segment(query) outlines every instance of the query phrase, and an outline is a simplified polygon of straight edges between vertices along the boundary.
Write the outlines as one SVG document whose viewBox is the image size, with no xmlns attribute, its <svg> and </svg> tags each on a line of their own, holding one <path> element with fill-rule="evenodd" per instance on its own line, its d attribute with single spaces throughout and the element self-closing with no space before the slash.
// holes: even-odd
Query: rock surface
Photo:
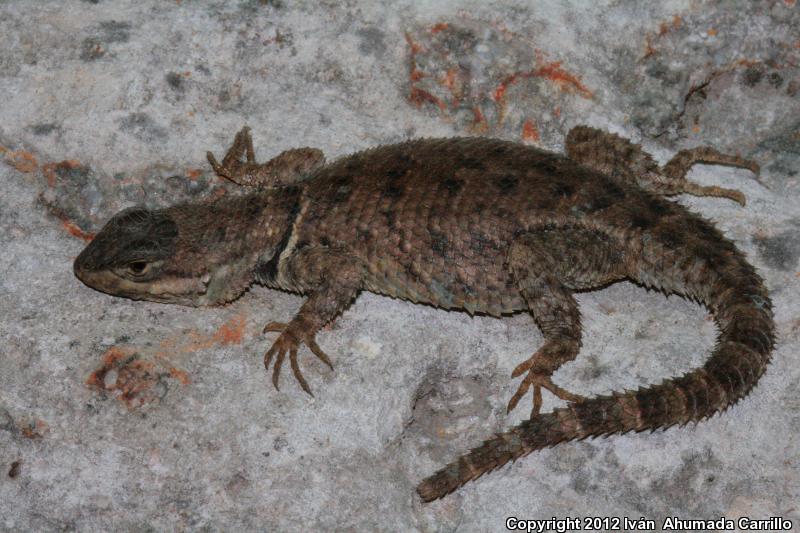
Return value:
<svg viewBox="0 0 800 533">
<path fill-rule="evenodd" d="M 159 2 L 10 0 L 0 3 L 0 174 L 3 185 L 0 208 L 0 530 L 209 530 L 504 531 L 506 518 L 625 517 L 706 519 L 780 516 L 800 523 L 800 177 L 800 9 L 793 0 L 750 2 L 469 2 Z M 517 385 L 509 374 L 542 340 L 527 314 L 499 320 L 448 312 L 365 294 L 317 339 L 337 365 L 332 373 L 307 353 L 301 358 L 316 398 L 307 397 L 286 373 L 279 393 L 273 389 L 260 361 L 272 338 L 258 334 L 264 322 L 291 318 L 301 299 L 258 287 L 224 309 L 192 309 L 109 297 L 84 287 L 71 273 L 71 262 L 94 232 L 116 211 L 132 204 L 163 205 L 232 191 L 208 171 L 205 150 L 222 153 L 242 124 L 251 125 L 260 160 L 295 146 L 317 146 L 331 158 L 376 145 L 418 136 L 491 135 L 560 150 L 568 128 L 585 122 L 639 141 L 662 162 L 679 149 L 705 143 L 758 160 L 763 169 L 760 184 L 742 170 L 699 166 L 690 175 L 697 182 L 741 189 L 748 197 L 747 208 L 724 200 L 683 197 L 678 200 L 710 218 L 745 251 L 772 291 L 779 339 L 772 366 L 750 397 L 725 413 L 696 426 L 568 444 L 534 454 L 428 506 L 413 492 L 417 482 L 489 434 L 519 422 L 525 408 L 507 417 L 504 406 Z M 702 307 L 623 283 L 579 296 L 585 327 L 582 355 L 555 375 L 558 384 L 587 395 L 658 381 L 701 364 L 713 344 L 715 329 Z"/>
</svg>

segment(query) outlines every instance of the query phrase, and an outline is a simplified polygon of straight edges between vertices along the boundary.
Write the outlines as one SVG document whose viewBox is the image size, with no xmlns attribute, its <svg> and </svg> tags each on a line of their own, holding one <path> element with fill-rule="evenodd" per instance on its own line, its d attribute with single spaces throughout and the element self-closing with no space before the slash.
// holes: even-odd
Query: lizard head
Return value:
<svg viewBox="0 0 800 533">
<path fill-rule="evenodd" d="M 236 247 L 221 221 L 226 213 L 217 213 L 212 205 L 186 207 L 181 206 L 160 210 L 150 210 L 139 207 L 129 208 L 114 216 L 75 260 L 73 267 L 75 275 L 89 287 L 113 295 L 136 299 L 195 306 L 225 303 L 238 297 L 252 282 L 252 264 L 257 260 Z"/>
</svg>

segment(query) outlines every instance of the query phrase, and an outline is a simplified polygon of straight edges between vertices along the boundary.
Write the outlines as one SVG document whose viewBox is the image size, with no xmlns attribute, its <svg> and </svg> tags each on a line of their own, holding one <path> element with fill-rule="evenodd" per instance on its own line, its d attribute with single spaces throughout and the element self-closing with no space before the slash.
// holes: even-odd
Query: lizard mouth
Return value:
<svg viewBox="0 0 800 533">
<path fill-rule="evenodd" d="M 75 262 L 74 271 L 77 278 L 86 285 L 91 288 L 107 294 L 133 299 L 192 306 L 204 305 L 203 299 L 208 289 L 208 276 L 198 278 L 164 277 L 146 282 L 135 282 L 108 270 L 102 271 L 92 271 L 83 269 Z"/>
</svg>

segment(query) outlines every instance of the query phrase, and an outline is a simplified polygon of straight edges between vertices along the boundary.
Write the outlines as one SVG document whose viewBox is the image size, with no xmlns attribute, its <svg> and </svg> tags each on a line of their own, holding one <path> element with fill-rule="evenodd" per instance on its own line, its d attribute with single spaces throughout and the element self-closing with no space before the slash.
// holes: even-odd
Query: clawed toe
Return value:
<svg viewBox="0 0 800 533">
<path fill-rule="evenodd" d="M 264 327 L 264 332 L 277 332 L 281 334 L 264 356 L 264 365 L 268 372 L 273 358 L 275 358 L 275 362 L 272 375 L 272 381 L 275 388 L 279 391 L 279 379 L 281 368 L 288 352 L 292 372 L 303 390 L 310 395 L 314 396 L 300 369 L 298 361 L 298 349 L 301 342 L 307 345 L 314 355 L 333 370 L 333 365 L 328 356 L 324 353 L 316 342 L 313 336 L 303 336 L 299 340 L 293 333 L 287 332 L 289 324 L 278 322 L 271 322 Z"/>
<path fill-rule="evenodd" d="M 230 177 L 226 169 L 221 166 L 211 151 L 207 151 L 206 155 L 209 163 L 216 174 L 222 177 L 229 179 Z"/>
<path fill-rule="evenodd" d="M 579 395 L 574 394 L 564 389 L 553 383 L 550 376 L 540 373 L 535 372 L 531 370 L 519 386 L 515 393 L 508 402 L 507 409 L 507 413 L 510 413 L 517 405 L 519 401 L 533 385 L 533 405 L 531 413 L 532 418 L 540 413 L 542 405 L 542 389 L 546 389 L 559 398 L 569 402 L 582 402 L 585 398 Z M 528 360 L 518 366 L 512 374 L 512 377 L 517 377 L 532 366 L 531 360 Z"/>
<path fill-rule="evenodd" d="M 223 158 L 222 163 L 218 162 L 212 152 L 208 151 L 206 155 L 209 163 L 216 174 L 221 177 L 238 183 L 236 176 L 243 171 L 243 164 L 241 161 L 242 154 L 245 153 L 248 163 L 254 163 L 254 153 L 252 145 L 252 140 L 249 127 L 245 126 L 236 134 L 233 143 Z"/>
<path fill-rule="evenodd" d="M 288 324 L 280 322 L 273 321 L 265 325 L 263 329 L 262 333 L 272 332 L 276 332 L 281 333 L 285 330 Z"/>
<path fill-rule="evenodd" d="M 738 203 L 742 206 L 746 206 L 746 197 L 741 191 L 715 186 L 703 186 L 691 182 L 687 182 L 684 187 L 684 192 L 696 196 L 700 196 L 726 198 L 734 201 Z"/>
</svg>

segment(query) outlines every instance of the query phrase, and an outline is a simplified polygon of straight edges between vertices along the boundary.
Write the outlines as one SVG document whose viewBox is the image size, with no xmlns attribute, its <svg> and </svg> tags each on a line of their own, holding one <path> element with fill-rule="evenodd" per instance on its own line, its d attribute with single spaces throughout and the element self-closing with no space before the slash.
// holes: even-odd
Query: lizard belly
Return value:
<svg viewBox="0 0 800 533">
<path fill-rule="evenodd" d="M 494 316 L 516 312 L 528 308 L 510 275 L 503 267 L 502 260 L 444 263 L 435 255 L 397 258 L 386 257 L 370 262 L 365 279 L 364 288 L 368 291 L 418 303 L 425 303 L 446 309 L 463 309 L 470 313 L 484 313 Z"/>
</svg>

